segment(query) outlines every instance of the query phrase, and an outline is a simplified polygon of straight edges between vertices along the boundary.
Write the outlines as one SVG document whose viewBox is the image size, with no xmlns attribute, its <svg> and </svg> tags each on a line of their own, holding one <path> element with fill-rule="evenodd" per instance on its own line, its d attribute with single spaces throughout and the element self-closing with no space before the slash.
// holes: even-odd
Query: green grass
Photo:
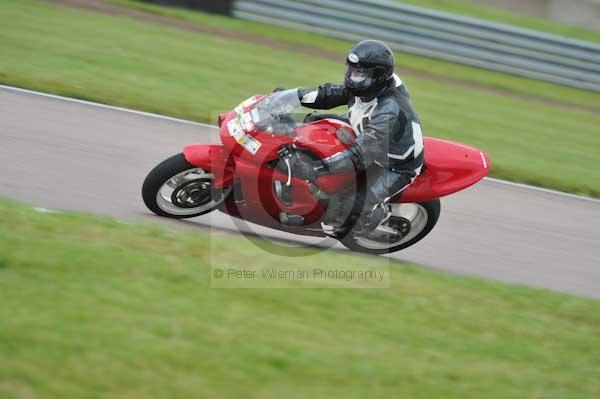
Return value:
<svg viewBox="0 0 600 399">
<path fill-rule="evenodd" d="M 597 107 L 600 103 L 600 94 L 556 85 L 544 82 L 486 70 L 404 53 L 396 52 L 396 56 L 399 73 L 403 76 L 415 76 L 414 70 L 430 73 L 440 77 L 460 80 L 492 88 L 505 89 L 517 93 L 547 99 L 582 105 L 593 106 Z M 277 40 L 285 43 L 322 50 L 331 54 L 339 54 L 340 63 L 344 61 L 347 51 L 354 43 L 307 32 L 270 25 L 198 12 L 194 12 L 183 9 L 166 7 L 149 4 L 133 0 L 107 0 L 108 2 L 167 16 L 175 17 L 202 25 L 236 32 L 249 33 Z"/>
<path fill-rule="evenodd" d="M 467 0 L 397 0 L 398 2 L 411 4 L 419 6 L 462 15 L 516 26 L 540 31 L 581 40 L 600 42 L 600 31 L 578 27 L 573 25 L 564 24 L 548 19 L 530 16 L 493 7 L 480 4 L 476 4 Z"/>
<path fill-rule="evenodd" d="M 74 10 L 26 0 L 8 0 L 0 9 L 3 26 L 0 32 L 0 81 L 20 86 L 203 121 L 213 120 L 217 112 L 229 109 L 250 95 L 267 91 L 282 83 L 288 87 L 313 85 L 325 81 L 338 81 L 343 71 L 343 64 L 286 51 L 270 49 L 260 45 L 208 35 L 201 35 L 125 19 Z M 600 197 L 600 153 L 594 149 L 600 148 L 600 115 L 564 109 L 416 77 L 405 78 L 427 135 L 453 139 L 481 147 L 492 156 L 494 176 Z"/>
<path fill-rule="evenodd" d="M 591 398 L 600 396 L 598 349 L 600 345 L 600 301 L 437 273 L 407 265 L 392 264 L 388 289 L 210 289 L 210 269 L 215 253 L 267 265 L 278 260 L 241 238 L 175 231 L 153 225 L 134 225 L 85 215 L 38 213 L 28 207 L 0 199 L 0 397 L 5 398 L 304 398 L 499 398 Z M 299 265 L 308 262 L 343 269 L 357 263 L 385 266 L 385 261 L 330 252 L 311 254 L 306 250 L 306 258 L 285 258 L 286 262 Z"/>
</svg>

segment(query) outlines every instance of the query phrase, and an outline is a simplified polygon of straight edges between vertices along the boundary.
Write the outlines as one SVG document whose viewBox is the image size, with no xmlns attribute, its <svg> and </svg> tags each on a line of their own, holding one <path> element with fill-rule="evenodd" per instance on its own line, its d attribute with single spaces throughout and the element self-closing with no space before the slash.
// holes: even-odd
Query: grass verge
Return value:
<svg viewBox="0 0 600 399">
<path fill-rule="evenodd" d="M 28 0 L 7 0 L 0 9 L 0 17 L 4 22 L 0 37 L 0 81 L 19 86 L 208 122 L 220 110 L 228 110 L 242 99 L 284 83 L 289 87 L 307 86 L 326 81 L 338 81 L 343 71 L 343 64 L 236 40 L 182 31 L 177 29 L 60 7 Z M 600 115 L 537 103 L 416 77 L 406 80 L 428 135 L 453 139 L 481 147 L 492 155 L 494 176 L 595 196 L 600 196 L 600 155 L 594 148 L 600 148 Z"/>
<path fill-rule="evenodd" d="M 86 215 L 40 213 L 17 203 L 0 200 L 0 398 L 71 398 L 238 397 L 285 398 L 318 397 L 503 398 L 510 397 L 587 398 L 599 396 L 597 348 L 600 344 L 600 301 L 437 273 L 406 265 L 392 265 L 389 289 L 210 289 L 211 251 L 225 252 L 233 259 L 251 259 L 254 264 L 273 262 L 274 257 L 236 236 L 224 240 L 201 233 L 177 232 L 155 225 L 134 225 Z M 345 269 L 356 262 L 377 264 L 385 261 L 329 252 L 311 255 L 311 262 Z M 286 258 L 287 262 L 305 263 L 306 258 Z"/>
</svg>

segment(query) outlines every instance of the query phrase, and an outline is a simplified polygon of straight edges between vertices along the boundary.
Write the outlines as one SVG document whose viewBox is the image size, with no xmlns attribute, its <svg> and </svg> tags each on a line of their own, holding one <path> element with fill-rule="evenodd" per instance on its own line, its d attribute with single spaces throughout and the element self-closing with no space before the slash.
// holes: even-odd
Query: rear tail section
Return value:
<svg viewBox="0 0 600 399">
<path fill-rule="evenodd" d="M 490 158 L 479 149 L 446 140 L 427 138 L 425 140 L 425 155 L 424 170 L 410 187 L 400 197 L 400 202 L 417 202 L 426 201 L 442 197 L 462 190 L 478 182 L 488 174 L 490 169 Z"/>
</svg>

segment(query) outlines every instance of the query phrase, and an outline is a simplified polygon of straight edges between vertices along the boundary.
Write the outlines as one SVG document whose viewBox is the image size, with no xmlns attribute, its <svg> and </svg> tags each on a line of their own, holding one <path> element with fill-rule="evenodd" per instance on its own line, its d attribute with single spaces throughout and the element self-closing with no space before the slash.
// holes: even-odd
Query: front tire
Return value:
<svg viewBox="0 0 600 399">
<path fill-rule="evenodd" d="M 438 221 L 441 209 L 440 199 L 419 203 L 401 204 L 390 204 L 391 210 L 391 215 L 389 219 L 381 224 L 375 231 L 367 236 L 355 236 L 350 232 L 341 240 L 342 244 L 353 251 L 366 253 L 376 255 L 391 253 L 404 249 L 413 245 L 425 237 L 434 227 Z M 398 231 L 402 234 L 389 236 L 387 240 L 382 239 L 378 240 L 377 237 L 386 237 L 381 231 L 389 232 L 391 228 L 392 231 Z M 393 239 L 389 237 L 397 237 L 397 239 Z"/>
<path fill-rule="evenodd" d="M 214 187 L 214 175 L 208 171 L 190 164 L 181 153 L 167 159 L 155 167 L 147 176 L 142 187 L 142 196 L 145 204 L 152 212 L 160 216 L 180 219 L 196 217 L 211 212 L 220 206 L 230 192 L 231 188 L 221 190 Z"/>
</svg>

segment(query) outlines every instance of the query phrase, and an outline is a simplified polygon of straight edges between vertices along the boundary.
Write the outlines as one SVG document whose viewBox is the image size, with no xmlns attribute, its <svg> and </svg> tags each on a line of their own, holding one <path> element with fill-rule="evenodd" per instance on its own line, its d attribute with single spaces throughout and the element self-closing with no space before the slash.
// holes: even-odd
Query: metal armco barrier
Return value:
<svg viewBox="0 0 600 399">
<path fill-rule="evenodd" d="M 233 15 L 239 18 L 269 23 L 327 35 L 338 38 L 355 41 L 370 38 L 383 40 L 396 50 L 541 80 L 563 85 L 600 92 L 600 45 L 530 30 L 494 23 L 382 0 L 236 0 L 233 6 Z"/>
</svg>

